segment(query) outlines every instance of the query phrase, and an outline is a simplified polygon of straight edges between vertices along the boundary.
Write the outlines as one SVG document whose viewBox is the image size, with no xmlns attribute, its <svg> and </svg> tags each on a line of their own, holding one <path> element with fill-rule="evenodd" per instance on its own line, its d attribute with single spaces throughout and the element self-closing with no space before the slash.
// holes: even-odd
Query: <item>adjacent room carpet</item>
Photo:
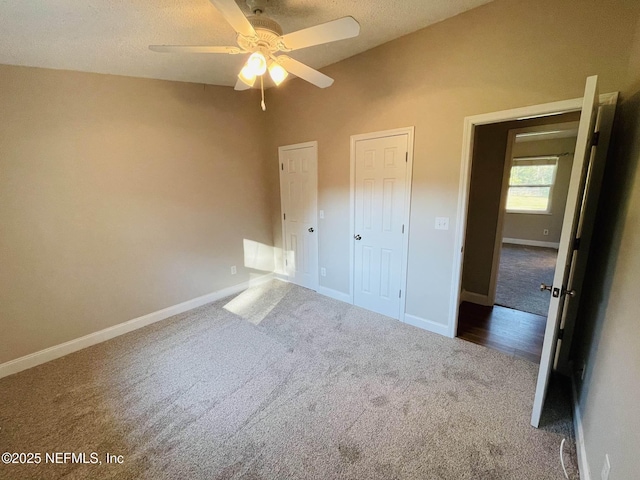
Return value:
<svg viewBox="0 0 640 480">
<path fill-rule="evenodd" d="M 549 291 L 540 292 L 540 283 L 552 285 L 557 255 L 557 250 L 550 248 L 525 246 L 509 244 L 503 244 L 501 253 L 495 303 L 506 307 L 547 317 L 550 298 Z"/>
<path fill-rule="evenodd" d="M 558 450 L 563 436 L 568 440 L 566 448 L 570 478 L 577 478 L 570 410 L 565 394 L 552 391 L 541 430 L 529 426 L 538 365 L 458 339 L 448 339 L 283 282 L 273 281 L 234 297 L 207 305 L 137 331 L 0 380 L 0 443 L 2 452 L 41 452 L 44 460 L 38 465 L 0 465 L 0 479 L 82 479 L 456 479 L 563 479 Z M 46 464 L 44 452 L 81 452 L 98 454 L 102 464 Z M 122 455 L 123 464 L 105 464 L 105 454 Z"/>
</svg>

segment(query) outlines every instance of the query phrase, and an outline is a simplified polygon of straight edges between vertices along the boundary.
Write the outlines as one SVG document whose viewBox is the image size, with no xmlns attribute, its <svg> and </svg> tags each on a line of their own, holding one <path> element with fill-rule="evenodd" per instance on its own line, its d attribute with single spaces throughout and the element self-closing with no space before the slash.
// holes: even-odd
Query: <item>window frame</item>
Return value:
<svg viewBox="0 0 640 480">
<path fill-rule="evenodd" d="M 510 164 L 505 204 L 505 210 L 507 214 L 520 214 L 543 215 L 552 215 L 553 199 L 553 194 L 559 166 L 559 156 L 555 155 L 547 156 L 523 157 L 514 157 Z M 524 210 L 508 209 L 509 192 L 512 185 L 510 184 L 513 167 L 518 166 L 519 163 L 521 166 L 525 165 L 536 166 L 553 165 L 554 167 L 552 179 L 550 184 L 513 185 L 513 187 L 545 188 L 549 188 L 548 202 L 546 210 Z"/>
</svg>

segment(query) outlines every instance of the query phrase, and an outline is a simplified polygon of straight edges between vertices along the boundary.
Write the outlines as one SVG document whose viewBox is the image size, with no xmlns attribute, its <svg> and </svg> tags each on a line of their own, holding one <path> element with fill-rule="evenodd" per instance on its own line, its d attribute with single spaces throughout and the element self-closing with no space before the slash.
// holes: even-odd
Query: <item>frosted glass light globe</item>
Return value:
<svg viewBox="0 0 640 480">
<path fill-rule="evenodd" d="M 254 75 L 259 76 L 263 75 L 266 71 L 267 67 L 267 63 L 265 58 L 263 54 L 259 52 L 254 52 L 248 59 L 247 65 L 251 70 Z"/>
<path fill-rule="evenodd" d="M 277 63 L 273 62 L 269 67 L 269 72 L 272 79 L 276 86 L 280 85 L 284 81 L 288 75 L 288 73 L 282 66 Z"/>
</svg>

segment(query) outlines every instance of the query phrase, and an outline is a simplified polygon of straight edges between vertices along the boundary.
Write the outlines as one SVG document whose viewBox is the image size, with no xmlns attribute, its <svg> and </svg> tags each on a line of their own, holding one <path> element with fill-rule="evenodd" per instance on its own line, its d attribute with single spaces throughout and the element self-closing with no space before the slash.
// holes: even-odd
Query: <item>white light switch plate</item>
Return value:
<svg viewBox="0 0 640 480">
<path fill-rule="evenodd" d="M 326 269 L 325 267 L 321 267 L 320 272 L 322 277 L 326 277 Z"/>
<path fill-rule="evenodd" d="M 436 217 L 435 222 L 435 229 L 438 230 L 448 230 L 449 228 L 449 217 Z"/>
<path fill-rule="evenodd" d="M 320 210 L 319 213 L 319 217 L 320 219 L 324 219 L 324 210 Z"/>
</svg>

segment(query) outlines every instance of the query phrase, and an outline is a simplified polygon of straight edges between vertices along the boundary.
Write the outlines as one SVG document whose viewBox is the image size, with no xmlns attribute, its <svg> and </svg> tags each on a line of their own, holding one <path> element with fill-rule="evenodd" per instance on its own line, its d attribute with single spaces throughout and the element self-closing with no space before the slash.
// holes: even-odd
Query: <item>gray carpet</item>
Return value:
<svg viewBox="0 0 640 480">
<path fill-rule="evenodd" d="M 547 317 L 550 298 L 549 291 L 540 292 L 540 283 L 552 285 L 557 255 L 557 250 L 550 248 L 525 246 L 509 244 L 503 244 L 501 253 L 495 303 L 502 306 Z"/>
<path fill-rule="evenodd" d="M 571 478 L 577 478 L 569 408 L 565 398 L 553 394 L 540 431 L 529 426 L 537 365 L 461 340 L 442 337 L 282 282 L 274 281 L 230 299 L 216 302 L 32 369 L 0 380 L 0 444 L 3 452 L 98 452 L 102 465 L 70 464 L 0 465 L 0 478 L 190 479 L 563 479 L 558 452 L 563 435 L 569 438 L 567 449 Z M 123 464 L 104 464 L 105 453 L 123 455 Z"/>
</svg>

